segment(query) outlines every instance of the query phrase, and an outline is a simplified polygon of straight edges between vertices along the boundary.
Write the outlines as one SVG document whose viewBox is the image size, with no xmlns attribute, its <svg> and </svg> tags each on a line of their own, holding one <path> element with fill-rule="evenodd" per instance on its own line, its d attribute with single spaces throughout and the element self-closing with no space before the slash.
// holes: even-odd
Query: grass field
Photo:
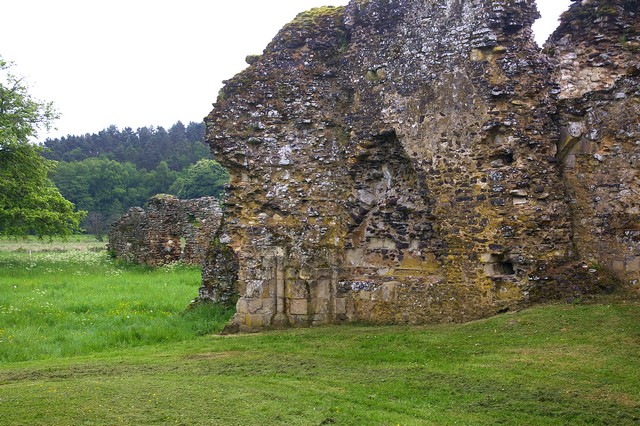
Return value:
<svg viewBox="0 0 640 426">
<path fill-rule="evenodd" d="M 16 252 L 0 252 L 0 361 L 18 361 L 63 356 L 87 354 L 111 349 L 190 339 L 196 336 L 218 331 L 229 318 L 230 312 L 206 306 L 186 310 L 190 301 L 196 297 L 200 281 L 200 269 L 174 265 L 156 269 L 116 264 L 104 251 L 74 249 L 64 251 L 20 250 Z M 42 242 L 34 242 L 36 247 Z"/>
<path fill-rule="evenodd" d="M 556 303 L 470 323 L 418 327 L 398 326 L 346 326 L 276 331 L 250 335 L 222 336 L 215 334 L 231 313 L 213 309 L 184 310 L 199 288 L 198 270 L 174 266 L 155 270 L 117 265 L 99 253 L 81 251 L 39 252 L 0 252 L 0 425 L 365 425 L 574 425 L 589 424 L 634 425 L 640 422 L 640 301 L 616 296 L 570 305 Z"/>
<path fill-rule="evenodd" d="M 99 252 L 106 250 L 106 242 L 100 242 L 91 235 L 75 235 L 65 239 L 56 238 L 48 239 L 47 238 L 41 239 L 32 236 L 16 238 L 0 238 L 0 253 L 5 252 L 21 252 L 25 253 L 34 252 L 57 252 L 74 250 Z"/>
</svg>

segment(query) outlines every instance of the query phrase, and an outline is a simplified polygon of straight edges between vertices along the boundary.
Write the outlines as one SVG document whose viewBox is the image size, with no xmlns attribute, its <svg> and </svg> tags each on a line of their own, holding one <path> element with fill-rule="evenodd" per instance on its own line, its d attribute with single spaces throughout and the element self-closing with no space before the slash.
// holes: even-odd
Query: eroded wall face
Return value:
<svg viewBox="0 0 640 426">
<path fill-rule="evenodd" d="M 123 217 L 112 225 L 110 230 L 108 248 L 118 258 L 132 262 L 157 266 L 179 261 L 189 264 L 200 265 L 205 260 L 211 240 L 217 235 L 221 224 L 222 212 L 218 202 L 214 197 L 208 197 L 191 200 L 180 200 L 171 196 L 156 196 L 149 200 L 145 210 L 139 207 L 130 209 Z"/>
<path fill-rule="evenodd" d="M 573 237 L 576 216 L 566 198 L 563 163 L 557 155 L 560 132 L 553 61 L 537 50 L 529 28 L 538 14 L 532 0 L 352 1 L 346 8 L 324 8 L 302 14 L 280 32 L 259 60 L 227 83 L 212 113 L 207 117 L 208 139 L 218 160 L 229 169 L 232 179 L 226 203 L 224 236 L 237 255 L 239 300 L 234 321 L 242 330 L 271 325 L 300 325 L 343 321 L 406 322 L 462 321 L 493 314 L 518 304 L 594 291 L 605 285 L 606 274 L 583 263 Z"/>
<path fill-rule="evenodd" d="M 561 135 L 559 156 L 562 160 L 574 227 L 574 241 L 580 256 L 591 268 L 608 270 L 621 281 L 636 285 L 640 279 L 640 42 L 640 7 L 637 1 L 600 1 L 580 6 L 576 4 L 567 12 L 565 21 L 552 37 L 545 47 L 556 64 L 554 80 L 558 82 Z"/>
</svg>

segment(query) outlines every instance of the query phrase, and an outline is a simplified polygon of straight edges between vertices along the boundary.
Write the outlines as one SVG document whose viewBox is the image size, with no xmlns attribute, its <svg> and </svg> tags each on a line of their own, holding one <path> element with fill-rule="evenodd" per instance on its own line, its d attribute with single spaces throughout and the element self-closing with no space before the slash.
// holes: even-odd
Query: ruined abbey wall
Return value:
<svg viewBox="0 0 640 426">
<path fill-rule="evenodd" d="M 559 29 L 553 35 L 545 47 L 554 62 L 554 81 L 558 84 L 560 137 L 558 158 L 563 162 L 563 174 L 574 230 L 573 240 L 578 254 L 590 267 L 607 269 L 622 281 L 633 284 L 640 282 L 640 20 L 637 1 L 620 2 L 593 2 L 580 7 L 574 6 L 568 13 Z"/>
<path fill-rule="evenodd" d="M 222 213 L 219 203 L 214 197 L 208 197 L 190 200 L 180 200 L 172 196 L 159 195 L 149 199 L 146 209 L 138 207 L 131 208 L 122 218 L 111 225 L 107 249 L 112 252 L 116 258 L 132 262 L 156 266 L 178 261 L 188 264 L 200 265 L 205 261 L 210 242 L 218 232 L 221 223 Z"/>
<path fill-rule="evenodd" d="M 535 46 L 530 27 L 538 15 L 533 0 L 354 0 L 345 8 L 320 8 L 301 14 L 278 34 L 259 59 L 227 83 L 207 120 L 207 136 L 217 160 L 230 170 L 231 178 L 220 241 L 237 257 L 237 313 L 233 322 L 238 329 L 348 321 L 416 323 L 471 320 L 532 302 L 611 289 L 621 283 L 637 284 L 639 247 L 638 211 L 640 187 L 637 158 L 640 145 L 638 75 L 638 1 L 576 1 L 543 53 Z"/>
</svg>

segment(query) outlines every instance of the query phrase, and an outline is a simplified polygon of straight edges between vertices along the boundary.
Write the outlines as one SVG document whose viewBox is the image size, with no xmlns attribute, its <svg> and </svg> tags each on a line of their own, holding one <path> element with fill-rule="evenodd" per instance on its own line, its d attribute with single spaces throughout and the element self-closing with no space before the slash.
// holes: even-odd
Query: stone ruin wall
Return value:
<svg viewBox="0 0 640 426">
<path fill-rule="evenodd" d="M 217 198 L 211 197 L 188 200 L 182 200 L 166 195 L 158 195 L 149 199 L 146 208 L 134 207 L 110 226 L 108 249 L 116 258 L 136 263 L 157 266 L 179 261 L 189 264 L 200 265 L 205 261 L 210 242 L 219 230 L 222 218 L 222 212 Z"/>
<path fill-rule="evenodd" d="M 640 282 L 640 19 L 638 1 L 588 2 L 581 7 L 573 6 L 556 32 L 552 35 L 545 48 L 554 63 L 554 81 L 558 83 L 560 137 L 558 158 L 563 162 L 563 173 L 574 232 L 573 239 L 579 257 L 591 267 L 608 269 L 621 281 L 634 285 Z"/>
<path fill-rule="evenodd" d="M 138 207 L 132 208 L 116 222 L 111 225 L 107 248 L 118 259 L 156 267 L 180 261 L 186 264 L 203 266 L 202 282 L 197 301 L 202 302 L 214 302 L 232 306 L 237 300 L 238 263 L 235 253 L 226 245 L 220 242 L 220 238 L 223 216 L 219 201 L 214 197 L 181 200 L 169 195 L 157 195 L 148 200 L 146 209 Z"/>
<path fill-rule="evenodd" d="M 640 247 L 639 104 L 638 1 L 575 1 L 542 53 L 535 45 L 530 27 L 538 15 L 534 0 L 354 0 L 345 8 L 322 8 L 303 13 L 281 31 L 252 66 L 228 81 L 206 122 L 209 141 L 217 160 L 229 169 L 231 176 L 221 240 L 237 258 L 236 270 L 223 264 L 204 273 L 213 280 L 217 271 L 237 273 L 238 300 L 234 326 L 241 330 L 283 325 L 303 325 L 349 321 L 412 323 L 471 320 L 537 301 L 613 289 L 618 283 L 638 284 Z"/>
</svg>

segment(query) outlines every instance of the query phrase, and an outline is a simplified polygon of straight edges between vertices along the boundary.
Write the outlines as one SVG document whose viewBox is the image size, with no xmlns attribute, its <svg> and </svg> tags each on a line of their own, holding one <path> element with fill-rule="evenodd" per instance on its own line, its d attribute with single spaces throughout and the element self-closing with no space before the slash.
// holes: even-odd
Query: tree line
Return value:
<svg viewBox="0 0 640 426">
<path fill-rule="evenodd" d="M 142 206 L 150 196 L 160 193 L 172 194 L 181 198 L 196 198 L 204 196 L 221 196 L 228 178 L 228 172 L 215 161 L 209 158 L 209 151 L 204 142 L 204 123 L 191 123 L 185 127 L 180 121 L 166 130 L 161 127 L 144 127 L 133 131 L 130 127 L 120 130 L 115 126 L 111 126 L 97 133 L 78 136 L 71 135 L 57 139 L 47 139 L 44 143 L 46 158 L 57 161 L 56 167 L 50 174 L 52 180 L 65 198 L 75 204 L 76 208 L 88 212 L 83 225 L 87 232 L 100 236 L 107 231 L 108 225 L 133 206 Z"/>
<path fill-rule="evenodd" d="M 171 170 L 179 171 L 203 158 L 208 158 L 209 151 L 204 142 L 204 136 L 205 128 L 204 123 L 191 122 L 186 126 L 179 121 L 166 130 L 162 127 L 142 127 L 135 130 L 129 127 L 120 130 L 113 125 L 97 133 L 81 135 L 70 135 L 55 139 L 48 139 L 44 142 L 45 156 L 49 159 L 57 161 L 76 162 L 98 157 L 112 160 L 122 163 L 130 162 L 140 169 L 154 170 L 163 160 Z"/>
</svg>

